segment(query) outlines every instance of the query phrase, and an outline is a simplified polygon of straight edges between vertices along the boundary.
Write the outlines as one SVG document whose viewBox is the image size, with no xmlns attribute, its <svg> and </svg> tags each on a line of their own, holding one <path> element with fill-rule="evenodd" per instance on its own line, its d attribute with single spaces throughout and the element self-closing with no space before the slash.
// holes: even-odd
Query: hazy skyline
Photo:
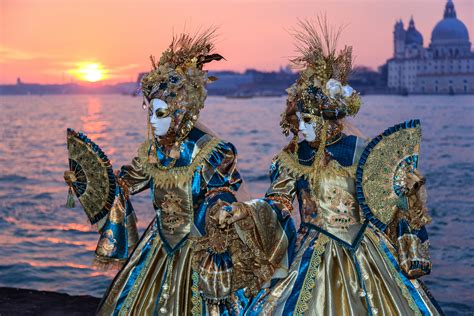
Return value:
<svg viewBox="0 0 474 316">
<path fill-rule="evenodd" d="M 220 35 L 216 44 L 217 50 L 227 61 L 212 63 L 208 69 L 242 71 L 248 68 L 269 71 L 288 64 L 288 59 L 295 55 L 293 41 L 289 32 L 296 24 L 298 18 L 314 18 L 317 14 L 325 13 L 332 25 L 347 25 L 341 37 L 340 44 L 353 45 L 357 64 L 371 67 L 375 69 L 392 56 L 393 47 L 392 32 L 396 20 L 402 19 L 406 27 L 412 14 L 416 27 L 423 35 L 425 47 L 429 44 L 433 27 L 442 17 L 446 0 L 347 0 L 279 1 L 261 0 L 257 1 L 241 0 L 220 1 L 210 0 L 193 1 L 175 0 L 170 2 L 146 0 L 125 1 L 121 0 L 78 0 L 74 1 L 46 0 L 0 0 L 0 84 L 13 84 L 18 76 L 25 82 L 48 83 L 68 83 L 77 71 L 77 63 L 92 62 L 101 64 L 108 73 L 107 83 L 135 80 L 138 73 L 150 69 L 149 54 L 159 56 L 168 45 L 173 33 L 180 33 L 186 24 L 188 30 L 214 25 L 218 26 Z M 454 0 L 458 17 L 468 28 L 471 41 L 474 31 L 474 0 Z"/>
</svg>

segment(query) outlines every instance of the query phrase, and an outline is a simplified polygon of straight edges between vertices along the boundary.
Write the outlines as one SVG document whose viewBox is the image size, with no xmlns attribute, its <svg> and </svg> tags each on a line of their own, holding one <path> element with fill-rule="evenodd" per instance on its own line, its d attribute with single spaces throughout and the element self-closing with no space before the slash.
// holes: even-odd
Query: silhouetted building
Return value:
<svg viewBox="0 0 474 316">
<path fill-rule="evenodd" d="M 437 23 L 432 31 L 431 42 L 426 49 L 423 45 L 423 35 L 416 29 L 413 17 L 411 18 L 407 29 L 405 29 L 402 20 L 396 22 L 393 33 L 394 43 L 393 58 L 387 61 L 387 75 L 388 87 L 392 92 L 426 94 L 463 94 L 474 93 L 474 54 L 471 50 L 471 44 L 468 31 L 463 22 L 458 19 L 453 1 L 448 0 L 446 4 L 443 19 Z"/>
</svg>

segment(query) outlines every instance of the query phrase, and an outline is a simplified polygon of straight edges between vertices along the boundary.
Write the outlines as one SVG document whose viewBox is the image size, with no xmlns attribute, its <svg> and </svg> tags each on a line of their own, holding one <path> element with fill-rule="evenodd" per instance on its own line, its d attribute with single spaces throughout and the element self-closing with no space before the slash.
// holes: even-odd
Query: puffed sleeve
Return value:
<svg viewBox="0 0 474 316">
<path fill-rule="evenodd" d="M 291 214 L 293 210 L 293 201 L 295 197 L 295 187 L 296 179 L 284 168 L 280 168 L 279 162 L 275 160 L 271 163 L 269 175 L 270 175 L 271 184 L 264 198 L 245 202 L 239 202 L 234 204 L 234 208 L 245 208 L 249 216 L 242 220 L 234 223 L 239 236 L 254 255 L 253 262 L 252 272 L 256 281 L 248 287 L 254 292 L 258 290 L 267 282 L 274 278 L 280 278 L 285 276 L 294 255 L 294 245 L 296 238 L 296 230 Z"/>
<path fill-rule="evenodd" d="M 214 216 L 222 207 L 227 206 L 236 201 L 235 193 L 240 187 L 242 180 L 237 168 L 237 151 L 231 143 L 221 141 L 204 161 L 200 167 L 198 176 L 194 177 L 193 190 L 204 190 L 204 197 L 195 212 L 194 224 L 202 237 L 195 238 L 193 262 L 195 270 L 199 272 L 199 279 L 198 283 L 202 297 L 216 303 L 229 296 L 233 287 L 231 283 L 232 263 L 228 247 L 231 240 L 237 238 L 227 235 L 223 236 L 215 224 Z"/>
<path fill-rule="evenodd" d="M 195 224 L 201 235 L 205 235 L 205 222 L 211 208 L 219 208 L 223 203 L 227 205 L 236 201 L 235 193 L 239 188 L 242 182 L 240 174 L 237 168 L 237 151 L 233 144 L 221 141 L 218 145 L 203 162 L 199 171 L 200 176 L 194 177 L 193 189 L 196 193 L 204 191 L 204 199 L 198 203 L 198 209 L 195 213 Z"/>
<path fill-rule="evenodd" d="M 218 204 L 216 208 L 209 211 L 206 222 L 207 239 L 205 245 L 211 249 L 212 260 L 200 260 L 205 263 L 200 267 L 200 271 L 209 271 L 213 273 L 201 273 L 202 280 L 200 287 L 203 292 L 213 294 L 207 296 L 217 296 L 221 293 L 228 293 L 244 288 L 248 296 L 255 295 L 263 285 L 273 278 L 285 277 L 293 253 L 296 231 L 290 214 L 292 208 L 291 203 L 295 195 L 295 179 L 284 169 L 280 169 L 275 161 L 270 170 L 271 186 L 265 198 L 242 202 L 236 202 L 232 204 L 233 213 L 244 212 L 248 215 L 243 219 L 236 222 L 226 230 L 220 229 L 217 224 L 217 219 L 213 217 L 224 203 Z M 228 278 L 210 281 L 214 275 L 225 276 Z M 232 273 L 223 268 L 232 266 Z M 213 292 L 217 288 L 219 293 Z"/>
<path fill-rule="evenodd" d="M 430 273 L 432 266 L 429 251 L 429 242 L 427 230 L 425 226 L 431 222 L 426 205 L 426 190 L 424 185 L 423 185 L 413 193 L 409 193 L 407 197 L 402 200 L 395 219 L 388 227 L 386 232 L 397 248 L 399 263 L 402 269 L 409 278 L 417 278 Z"/>
<path fill-rule="evenodd" d="M 150 176 L 145 173 L 143 164 L 145 160 L 141 157 L 137 156 L 132 161 L 130 165 L 126 165 L 121 168 L 116 178 L 118 185 L 116 189 L 116 196 L 112 207 L 107 216 L 98 226 L 100 236 L 95 253 L 96 255 L 95 264 L 100 267 L 120 267 L 123 262 L 125 262 L 138 241 L 138 232 L 136 224 L 136 216 L 129 195 L 138 193 L 150 187 Z"/>
<path fill-rule="evenodd" d="M 239 188 L 242 182 L 240 174 L 237 168 L 237 151 L 233 144 L 226 142 L 221 142 L 217 148 L 208 156 L 203 165 L 201 174 L 206 186 L 206 203 L 211 205 L 217 201 L 220 200 L 230 203 L 236 201 L 235 194 L 234 194 Z"/>
<path fill-rule="evenodd" d="M 145 173 L 144 169 L 145 157 L 135 157 L 132 161 L 130 165 L 123 165 L 118 176 L 124 183 L 128 190 L 132 195 L 140 192 L 149 188 L 150 182 L 151 177 Z"/>
<path fill-rule="evenodd" d="M 286 168 L 280 168 L 280 162 L 274 160 L 271 165 L 269 173 L 271 184 L 265 195 L 265 201 L 270 204 L 275 211 L 281 213 L 280 215 L 282 218 L 290 215 L 293 211 L 293 203 L 296 192 L 296 179 L 289 172 Z"/>
</svg>

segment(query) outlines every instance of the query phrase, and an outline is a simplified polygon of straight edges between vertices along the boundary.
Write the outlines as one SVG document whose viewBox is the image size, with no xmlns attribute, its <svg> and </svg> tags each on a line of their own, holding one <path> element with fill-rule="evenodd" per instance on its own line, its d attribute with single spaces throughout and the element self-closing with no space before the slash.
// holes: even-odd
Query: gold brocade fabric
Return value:
<svg viewBox="0 0 474 316">
<path fill-rule="evenodd" d="M 275 213 L 269 205 L 261 200 L 255 200 L 245 203 L 250 215 L 245 219 L 235 223 L 235 228 L 240 238 L 247 247 L 241 247 L 240 257 L 252 258 L 252 263 L 249 268 L 248 262 L 244 260 L 236 260 L 235 265 L 240 267 L 239 271 L 243 275 L 248 274 L 249 270 L 255 277 L 253 282 L 240 282 L 242 286 L 248 287 L 250 294 L 256 294 L 261 286 L 270 279 L 277 269 L 286 268 L 281 266 L 281 262 L 285 257 L 289 243 L 286 235 Z M 237 275 L 236 280 L 242 276 Z M 247 250 L 247 254 L 243 249 Z"/>
<path fill-rule="evenodd" d="M 367 300 L 371 306 L 374 315 L 421 315 L 402 282 L 400 277 L 386 257 L 379 245 L 380 241 L 389 242 L 380 233 L 368 228 L 364 238 L 355 254 L 365 286 L 365 290 L 360 286 L 359 277 L 353 254 L 347 249 L 339 245 L 336 241 L 328 239 L 326 243 L 318 266 L 308 266 L 314 269 L 314 286 L 304 293 L 304 287 L 299 294 L 299 303 L 304 295 L 308 295 L 306 305 L 303 309 L 295 310 L 295 314 L 316 315 L 368 315 Z M 308 248 L 313 247 L 312 243 L 317 234 L 313 232 L 299 251 L 296 259 L 290 270 L 289 275 L 273 288 L 266 302 L 261 306 L 263 315 L 282 315 L 285 306 L 290 298 L 301 268 L 306 258 L 304 253 Z M 432 311 L 432 315 L 438 315 L 435 308 L 423 291 L 418 291 L 427 307 Z M 418 280 L 411 280 L 416 289 L 421 289 Z"/>
<path fill-rule="evenodd" d="M 280 164 L 278 177 L 275 178 L 268 193 L 278 195 L 292 201 L 295 195 L 299 197 L 302 227 L 299 231 L 295 258 L 286 277 L 280 279 L 278 283 L 264 294 L 251 308 L 248 315 L 258 314 L 265 315 L 326 315 L 330 316 L 343 315 L 422 315 L 421 310 L 427 311 L 431 315 L 441 315 L 418 280 L 410 280 L 402 274 L 398 260 L 397 250 L 384 233 L 370 224 L 364 227 L 364 220 L 355 198 L 355 181 L 349 169 L 345 174 L 331 170 L 321 170 L 319 181 L 315 187 L 308 180 L 296 190 L 296 183 L 301 177 L 290 168 Z M 338 163 L 332 160 L 333 165 Z"/>
<path fill-rule="evenodd" d="M 255 295 L 264 284 L 269 281 L 277 270 L 282 269 L 286 271 L 287 265 L 281 266 L 282 260 L 285 261 L 289 242 L 276 214 L 269 205 L 261 200 L 254 200 L 249 202 L 240 202 L 232 204 L 234 208 L 245 208 L 249 216 L 236 222 L 227 230 L 222 230 L 218 225 L 215 218 L 222 204 L 218 203 L 208 211 L 206 223 L 206 234 L 204 238 L 197 238 L 194 247 L 194 256 L 195 260 L 194 269 L 199 272 L 200 280 L 200 289 L 205 297 L 224 298 L 231 293 L 240 289 L 244 289 L 247 296 Z M 214 255 L 221 255 L 227 251 L 232 261 L 232 269 L 228 269 L 225 263 L 216 264 Z"/>
<path fill-rule="evenodd" d="M 187 315 L 192 313 L 193 305 L 193 282 L 191 264 L 192 255 L 191 242 L 187 243 L 171 256 L 168 255 L 159 236 L 154 222 L 148 229 L 127 263 L 116 277 L 98 312 L 99 315 L 111 315 L 119 308 L 119 315 L 152 315 L 159 301 L 161 310 L 168 315 Z M 134 284 L 129 290 L 124 287 L 130 278 L 135 278 Z M 130 291 L 126 296 L 121 295 L 126 290 Z M 200 298 L 196 297 L 197 303 L 200 304 Z M 167 294 L 164 289 L 168 290 Z"/>
<path fill-rule="evenodd" d="M 176 187 L 171 190 L 158 187 L 154 187 L 154 204 L 159 207 L 156 210 L 163 239 L 167 241 L 172 249 L 190 233 L 193 220 L 193 208 L 191 196 L 191 188 L 189 184 L 186 184 L 180 187 Z"/>
<path fill-rule="evenodd" d="M 202 315 L 218 313 L 218 306 L 203 301 L 198 288 L 198 272 L 192 268 L 195 247 L 192 240 L 201 237 L 203 230 L 201 219 L 205 216 L 207 209 L 222 197 L 234 201 L 233 194 L 241 181 L 236 165 L 235 150 L 232 144 L 222 142 L 205 134 L 196 141 L 190 156 L 190 164 L 163 170 L 145 161 L 146 157 L 140 156 L 142 149 L 139 150 L 139 156 L 133 160 L 131 165 L 122 167 L 120 176 L 132 195 L 146 189 L 151 189 L 153 207 L 157 215 L 144 234 L 105 294 L 98 311 L 98 315 Z M 160 177 L 166 171 L 166 177 Z M 220 191 L 215 188 L 226 188 Z M 209 191 L 214 193 L 206 195 Z"/>
<path fill-rule="evenodd" d="M 122 167 L 122 171 L 123 175 L 121 177 L 126 184 L 129 190 L 130 194 L 134 194 L 148 188 L 151 177 L 143 171 L 143 165 L 140 157 L 135 157 L 132 161 L 130 165 Z"/>
</svg>

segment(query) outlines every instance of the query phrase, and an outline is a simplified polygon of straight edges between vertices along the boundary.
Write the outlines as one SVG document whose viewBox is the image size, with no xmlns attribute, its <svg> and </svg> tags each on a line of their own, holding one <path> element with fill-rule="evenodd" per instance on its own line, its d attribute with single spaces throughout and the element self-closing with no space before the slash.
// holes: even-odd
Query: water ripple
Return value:
<svg viewBox="0 0 474 316">
<path fill-rule="evenodd" d="M 0 285 L 101 296 L 115 273 L 92 270 L 91 263 L 98 236 L 87 220 L 81 208 L 68 209 L 64 208 L 67 192 L 62 173 L 67 167 L 67 152 L 65 146 L 66 127 L 86 132 L 90 138 L 98 142 L 117 168 L 131 160 L 144 137 L 146 113 L 140 110 L 140 100 L 131 97 L 111 95 L 103 96 L 76 95 L 67 97 L 59 96 L 4 96 L 0 102 L 0 133 L 2 137 L 0 144 L 0 249 L 2 256 L 0 267 Z M 429 207 L 434 221 L 429 227 L 433 265 L 433 273 L 423 279 L 448 314 L 466 314 L 474 310 L 474 232 L 474 164 L 472 160 L 474 156 L 474 98 L 470 96 L 442 97 L 416 96 L 412 97 L 382 96 L 363 96 L 364 104 L 355 123 L 367 137 L 373 137 L 387 127 L 408 119 L 421 118 L 423 133 L 422 156 L 420 166 L 428 181 Z M 239 168 L 254 197 L 262 196 L 268 187 L 268 169 L 271 159 L 290 140 L 281 135 L 279 114 L 285 106 L 285 98 L 274 98 L 239 100 L 211 97 L 200 117 L 224 139 L 235 144 L 239 153 Z M 148 194 L 134 196 L 134 205 L 138 214 L 140 231 L 144 230 L 154 214 L 150 207 Z"/>
</svg>

